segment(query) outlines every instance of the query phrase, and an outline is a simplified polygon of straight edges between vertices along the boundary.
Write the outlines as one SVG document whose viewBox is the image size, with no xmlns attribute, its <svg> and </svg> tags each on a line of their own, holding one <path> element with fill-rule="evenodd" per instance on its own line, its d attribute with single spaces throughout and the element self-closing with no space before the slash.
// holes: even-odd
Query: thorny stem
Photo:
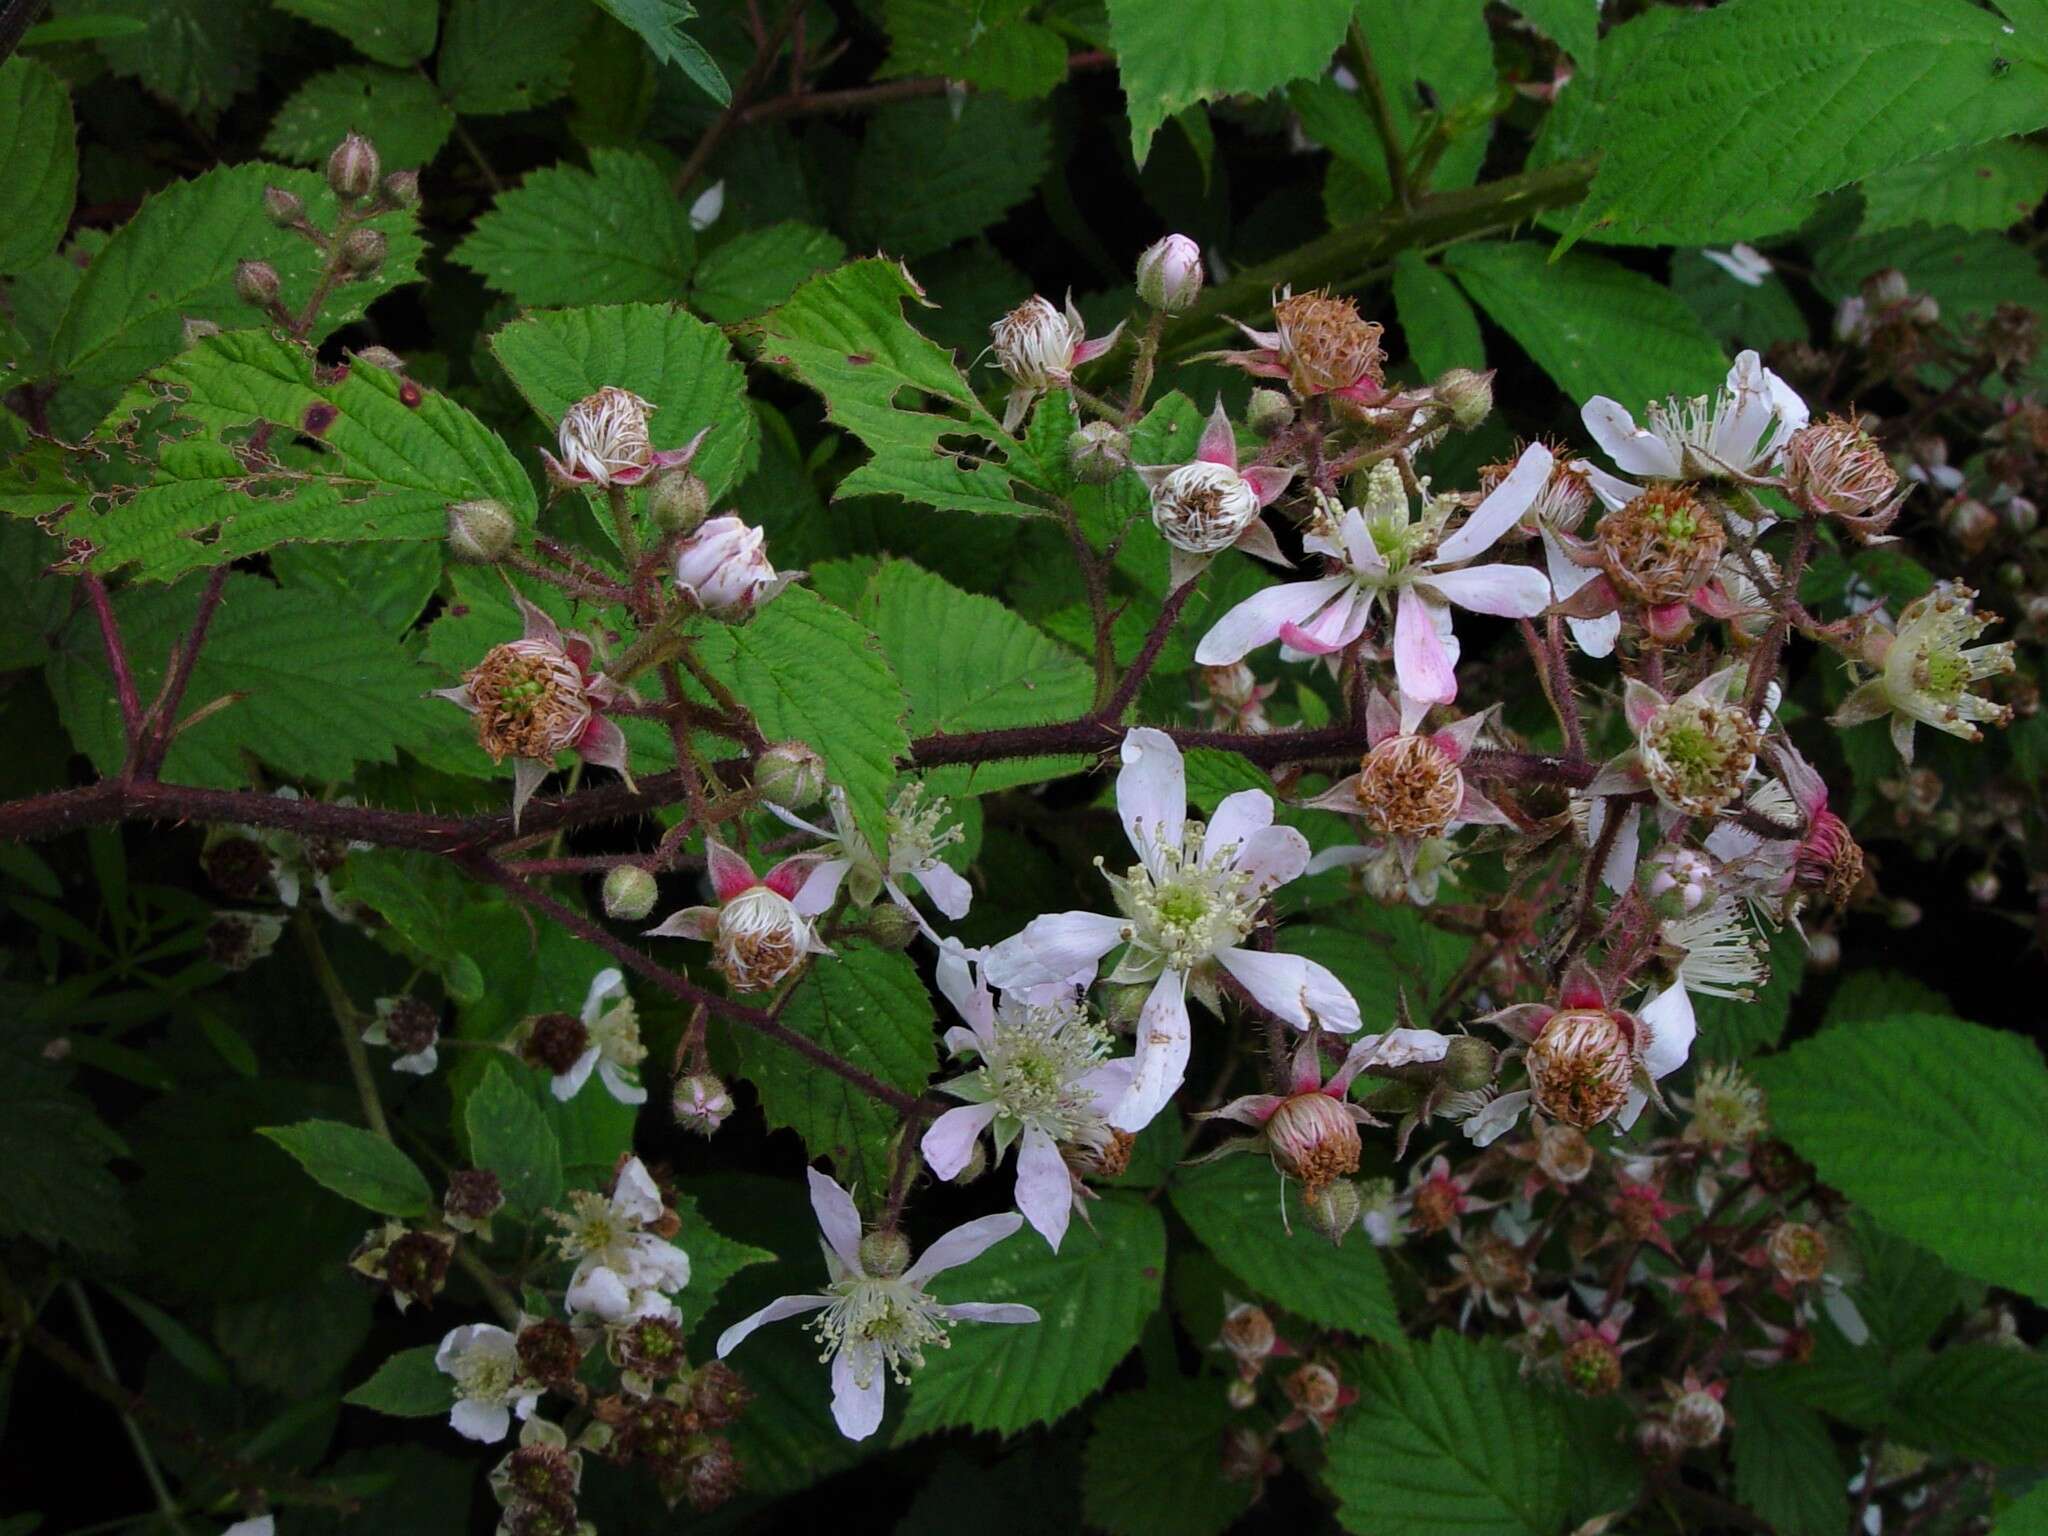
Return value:
<svg viewBox="0 0 2048 1536">
<path fill-rule="evenodd" d="M 740 126 L 789 118 L 819 116 L 858 111 L 903 101 L 943 94 L 959 83 L 940 76 L 924 76 L 832 91 L 797 90 L 751 105 L 737 115 Z M 1074 74 L 1108 68 L 1115 62 L 1112 54 L 1092 50 L 1068 55 L 1067 69 Z"/>
<path fill-rule="evenodd" d="M 1752 717 L 1759 711 L 1777 671 L 1792 622 L 1791 608 L 1817 535 L 1818 519 L 1810 513 L 1803 518 L 1777 594 L 1776 615 L 1750 666 L 1744 694 L 1744 708 Z"/>
<path fill-rule="evenodd" d="M 117 1406 L 119 1417 L 163 1519 L 172 1531 L 182 1536 L 185 1528 L 179 1518 L 179 1509 L 146 1438 L 134 1417 L 126 1408 Z M 77 1280 L 65 1280 L 65 1288 L 73 1303 L 81 1328 L 93 1357 L 109 1382 L 119 1382 L 113 1361 L 84 1288 Z"/>
<path fill-rule="evenodd" d="M 606 497 L 614 531 L 626 570 L 635 571 L 639 565 L 640 545 L 632 514 L 627 487 L 615 484 L 606 484 Z"/>
<path fill-rule="evenodd" d="M 97 574 L 88 572 L 83 579 L 83 585 L 94 612 L 115 684 L 123 721 L 124 737 L 132 761 L 141 744 L 142 716 L 138 693 L 126 651 L 104 582 Z"/>
<path fill-rule="evenodd" d="M 1191 579 L 1178 587 L 1167 597 L 1137 656 L 1112 695 L 1096 713 L 1105 722 L 1117 722 L 1131 705 L 1154 665 L 1180 614 L 1197 584 Z"/>
<path fill-rule="evenodd" d="M 189 631 L 173 655 L 164 683 L 144 724 L 144 738 L 132 767 L 132 777 L 147 780 L 155 779 L 175 733 L 177 711 L 223 593 L 228 567 L 224 565 L 212 569 Z"/>
<path fill-rule="evenodd" d="M 557 570 L 517 551 L 505 556 L 504 564 L 528 576 L 553 586 L 574 597 L 598 603 L 625 603 L 631 595 L 622 585 L 608 581 L 598 582 L 576 574 Z"/>
<path fill-rule="evenodd" d="M 1144 404 L 1152 385 L 1158 351 L 1164 332 L 1166 317 L 1164 310 L 1154 310 L 1141 337 L 1133 366 L 1130 391 L 1123 418 L 1126 426 L 1135 424 L 1143 413 Z"/>
<path fill-rule="evenodd" d="M 1070 503 L 1062 498 L 1056 505 L 1072 551 L 1081 571 L 1089 605 L 1094 636 L 1095 699 L 1098 706 L 1106 704 L 1113 693 L 1114 656 L 1113 619 L 1108 606 L 1108 594 L 1100 560 L 1081 529 L 1077 514 Z"/>
</svg>

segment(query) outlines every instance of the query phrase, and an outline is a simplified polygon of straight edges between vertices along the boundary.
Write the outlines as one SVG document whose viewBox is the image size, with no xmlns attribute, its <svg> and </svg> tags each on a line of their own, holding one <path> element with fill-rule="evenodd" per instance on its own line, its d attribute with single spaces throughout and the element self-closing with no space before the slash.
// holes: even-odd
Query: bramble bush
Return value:
<svg viewBox="0 0 2048 1536">
<path fill-rule="evenodd" d="M 0 4 L 0 731 L 0 1479 L 0 1534 L 1011 1530 L 1186 1536 L 1271 1528 L 1498 1536 L 2048 1532 L 2048 1076 L 2038 1044 L 2044 857 L 2048 226 L 2048 4 L 2034 0 L 6 0 Z"/>
</svg>

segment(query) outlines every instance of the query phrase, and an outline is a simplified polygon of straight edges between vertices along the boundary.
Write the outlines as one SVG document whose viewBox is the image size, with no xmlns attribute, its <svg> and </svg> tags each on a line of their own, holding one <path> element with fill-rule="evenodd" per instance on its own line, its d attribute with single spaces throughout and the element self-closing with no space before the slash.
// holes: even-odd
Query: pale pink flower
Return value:
<svg viewBox="0 0 2048 1536">
<path fill-rule="evenodd" d="M 690 598 L 703 613 L 732 622 L 743 621 L 794 581 L 803 572 L 777 572 L 765 551 L 766 531 L 746 525 L 738 516 L 728 515 L 706 521 L 677 548 L 673 573 L 677 590 Z"/>
<path fill-rule="evenodd" d="M 869 908 L 884 892 L 934 943 L 940 942 L 904 887 L 913 880 L 947 918 L 957 921 L 969 912 L 973 893 L 971 884 L 940 857 L 943 850 L 965 839 L 963 829 L 951 819 L 948 800 L 936 796 L 926 799 L 923 784 L 912 782 L 897 795 L 888 813 L 886 857 L 879 854 L 859 827 L 843 788 L 831 785 L 827 799 L 832 826 L 829 831 L 769 801 L 763 808 L 787 825 L 825 840 L 813 853 L 818 859 L 795 899 L 806 915 L 829 910 L 843 884 L 858 905 Z"/>
<path fill-rule="evenodd" d="M 1064 315 L 1042 296 L 1034 295 L 991 326 L 991 349 L 1000 368 L 1013 382 L 1003 421 L 1005 431 L 1014 431 L 1038 394 L 1070 384 L 1074 370 L 1112 350 L 1121 334 L 1121 323 L 1104 338 L 1087 339 L 1085 325 L 1070 295 Z"/>
<path fill-rule="evenodd" d="M 1139 257 L 1136 269 L 1136 287 L 1140 297 L 1149 305 L 1168 314 L 1179 314 L 1193 305 L 1200 295 L 1205 279 L 1200 247 L 1190 237 L 1176 233 L 1162 238 L 1146 249 Z"/>
<path fill-rule="evenodd" d="M 652 936 L 681 937 L 712 943 L 715 966 L 739 992 L 764 992 L 795 972 L 809 955 L 832 953 L 816 936 L 812 919 L 824 908 L 798 899 L 819 860 L 816 854 L 800 854 L 782 861 L 759 877 L 743 857 L 714 838 L 706 838 L 707 868 L 718 904 L 681 909 L 647 932 Z"/>
<path fill-rule="evenodd" d="M 1641 427 L 1622 404 L 1601 395 L 1588 401 L 1580 413 L 1587 431 L 1625 473 L 1661 479 L 1751 478 L 1771 473 L 1794 433 L 1806 425 L 1810 414 L 1804 401 L 1750 349 L 1738 355 L 1717 395 L 1652 403 L 1646 410 L 1647 427 Z"/>
<path fill-rule="evenodd" d="M 550 483 L 559 488 L 599 488 L 636 485 L 656 471 L 686 467 L 708 434 L 708 426 L 680 449 L 659 451 L 651 447 L 647 417 L 657 408 L 631 391 L 608 385 L 568 408 L 558 427 L 559 459 L 543 449 L 541 455 Z"/>
</svg>

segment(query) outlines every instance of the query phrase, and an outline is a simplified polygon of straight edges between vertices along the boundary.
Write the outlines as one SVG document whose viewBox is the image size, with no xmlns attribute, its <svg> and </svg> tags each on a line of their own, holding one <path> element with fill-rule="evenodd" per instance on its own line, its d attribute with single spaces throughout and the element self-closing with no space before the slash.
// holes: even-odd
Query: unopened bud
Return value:
<svg viewBox="0 0 2048 1536">
<path fill-rule="evenodd" d="M 684 470 L 661 475 L 649 494 L 648 506 L 650 518 L 659 530 L 668 534 L 684 535 L 696 531 L 709 514 L 710 496 L 708 488 L 700 478 Z"/>
<path fill-rule="evenodd" d="M 672 1098 L 672 1108 L 678 1123 L 683 1129 L 708 1137 L 715 1134 L 735 1108 L 730 1093 L 721 1078 L 709 1072 L 700 1072 L 685 1077 L 677 1082 Z"/>
<path fill-rule="evenodd" d="M 1309 1362 L 1299 1367 L 1282 1381 L 1283 1392 L 1291 1404 L 1311 1416 L 1333 1415 L 1342 1399 L 1342 1383 L 1335 1371 L 1319 1363 Z"/>
<path fill-rule="evenodd" d="M 868 914 L 867 933 L 872 942 L 883 948 L 900 951 L 907 948 L 920 933 L 916 920 L 892 902 L 883 902 L 876 905 Z"/>
<path fill-rule="evenodd" d="M 1460 430 L 1471 430 L 1485 421 L 1493 411 L 1493 371 L 1477 372 L 1462 368 L 1452 368 L 1439 378 L 1434 387 L 1435 398 L 1450 410 L 1453 422 Z"/>
<path fill-rule="evenodd" d="M 1338 1179 L 1304 1200 L 1309 1220 L 1314 1229 L 1335 1246 L 1341 1247 L 1345 1237 L 1362 1220 L 1363 1202 L 1356 1184 L 1348 1179 Z"/>
<path fill-rule="evenodd" d="M 2015 495 L 2008 500 L 2003 509 L 2003 517 L 2009 531 L 2019 538 L 2028 537 L 2036 531 L 2041 521 L 2038 506 L 2031 498 Z"/>
<path fill-rule="evenodd" d="M 1460 1035 L 1450 1039 L 1442 1064 L 1442 1082 L 1454 1092 L 1474 1091 L 1488 1086 L 1493 1080 L 1498 1061 L 1498 1053 L 1494 1047 L 1474 1036 Z"/>
<path fill-rule="evenodd" d="M 1713 1392 L 1703 1388 L 1685 1393 L 1674 1402 L 1671 1409 L 1671 1424 L 1679 1439 L 1692 1448 L 1703 1448 L 1714 1444 L 1721 1436 L 1726 1420 L 1726 1413 L 1720 1400 Z"/>
<path fill-rule="evenodd" d="M 1963 497 L 1953 501 L 1943 514 L 1944 529 L 1965 553 L 1973 555 L 1980 552 L 1998 531 L 2000 519 L 1983 502 L 1972 497 Z"/>
<path fill-rule="evenodd" d="M 1149 305 L 1168 314 L 1179 314 L 1193 306 L 1202 291 L 1204 275 L 1200 249 L 1192 239 L 1177 233 L 1160 239 L 1142 253 L 1137 263 L 1136 285 L 1139 296 Z"/>
<path fill-rule="evenodd" d="M 450 504 L 447 513 L 447 545 L 453 558 L 466 564 L 493 564 L 504 559 L 513 549 L 517 531 L 513 517 L 502 504 L 487 498 Z"/>
<path fill-rule="evenodd" d="M 862 1268 L 868 1276 L 875 1278 L 892 1278 L 902 1274 L 909 1264 L 911 1256 L 908 1240 L 898 1230 L 887 1228 L 866 1233 L 861 1240 L 858 1253 Z"/>
<path fill-rule="evenodd" d="M 1257 1404 L 1259 1390 L 1253 1381 L 1240 1377 L 1231 1380 L 1226 1389 L 1226 1402 L 1234 1410 L 1242 1412 L 1248 1410 Z"/>
<path fill-rule="evenodd" d="M 1998 900 L 2002 887 L 1998 875 L 1991 869 L 1983 869 L 1975 872 L 1966 879 L 1965 888 L 1970 900 L 1981 905 L 1990 905 Z"/>
<path fill-rule="evenodd" d="M 1269 438 L 1292 424 L 1295 417 L 1295 408 L 1290 398 L 1283 392 L 1267 388 L 1258 388 L 1251 393 L 1246 414 L 1246 424 L 1250 431 L 1262 438 Z"/>
<path fill-rule="evenodd" d="M 652 910 L 658 896 L 658 886 L 655 877 L 645 869 L 631 865 L 620 865 L 608 871 L 602 884 L 602 903 L 607 916 L 617 921 L 636 922 L 645 918 Z"/>
<path fill-rule="evenodd" d="M 797 810 L 814 803 L 824 794 L 827 784 L 824 760 L 810 747 L 799 741 L 787 741 L 770 746 L 755 763 L 754 787 L 764 800 L 788 810 Z"/>
<path fill-rule="evenodd" d="M 1833 932 L 1821 931 L 1811 935 L 1807 942 L 1807 968 L 1818 973 L 1831 972 L 1839 966 L 1842 954 L 1839 938 Z"/>
<path fill-rule="evenodd" d="M 266 261 L 244 261 L 237 265 L 234 275 L 234 284 L 237 295 L 244 303 L 260 308 L 268 307 L 278 301 L 281 291 L 281 280 L 275 268 Z"/>
<path fill-rule="evenodd" d="M 281 227 L 289 227 L 303 220 L 305 213 L 305 204 L 303 198 L 287 189 L 274 186 L 266 186 L 263 195 L 264 212 L 271 222 Z"/>
<path fill-rule="evenodd" d="M 1996 578 L 2000 586 L 2009 591 L 2017 592 L 2023 589 L 2027 583 L 2028 575 L 2026 567 L 2016 560 L 2008 560 L 2000 563 L 1996 573 Z"/>
<path fill-rule="evenodd" d="M 365 276 L 372 274 L 383 264 L 388 250 L 388 239 L 382 232 L 373 228 L 363 227 L 351 231 L 340 241 L 339 252 L 342 268 L 352 275 Z"/>
<path fill-rule="evenodd" d="M 399 171 L 386 176 L 382 184 L 382 190 L 385 201 L 395 208 L 408 209 L 417 206 L 420 200 L 419 176 L 417 171 Z"/>
<path fill-rule="evenodd" d="M 1107 484 L 1131 467 L 1130 447 L 1127 435 L 1112 423 L 1096 420 L 1085 425 L 1070 435 L 1067 445 L 1069 465 L 1076 478 L 1086 484 Z"/>
<path fill-rule="evenodd" d="M 1921 921 L 1924 914 L 1919 904 L 1907 898 L 1897 898 L 1890 903 L 1886 916 L 1890 925 L 1896 929 L 1904 930 L 1916 927 Z"/>
<path fill-rule="evenodd" d="M 377 187 L 380 169 L 379 158 L 372 142 L 351 131 L 332 151 L 326 169 L 328 183 L 338 198 L 349 201 L 369 196 Z"/>
</svg>

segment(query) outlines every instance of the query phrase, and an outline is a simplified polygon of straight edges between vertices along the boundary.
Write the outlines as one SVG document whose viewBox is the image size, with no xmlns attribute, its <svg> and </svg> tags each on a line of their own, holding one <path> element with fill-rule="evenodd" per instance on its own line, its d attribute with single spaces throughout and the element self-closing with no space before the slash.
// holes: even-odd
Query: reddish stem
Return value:
<svg viewBox="0 0 2048 1536">
<path fill-rule="evenodd" d="M 133 762 L 141 742 L 142 714 L 139 696 L 126 650 L 104 582 L 97 574 L 87 573 L 83 579 L 83 585 L 99 626 L 108 661 L 113 674 L 120 706 L 129 762 Z"/>
<path fill-rule="evenodd" d="M 175 732 L 177 713 L 223 593 L 228 570 L 226 565 L 215 567 L 202 594 L 191 628 L 174 653 L 164 684 L 145 724 L 145 737 L 132 763 L 132 777 L 141 780 L 155 780 Z"/>
</svg>

